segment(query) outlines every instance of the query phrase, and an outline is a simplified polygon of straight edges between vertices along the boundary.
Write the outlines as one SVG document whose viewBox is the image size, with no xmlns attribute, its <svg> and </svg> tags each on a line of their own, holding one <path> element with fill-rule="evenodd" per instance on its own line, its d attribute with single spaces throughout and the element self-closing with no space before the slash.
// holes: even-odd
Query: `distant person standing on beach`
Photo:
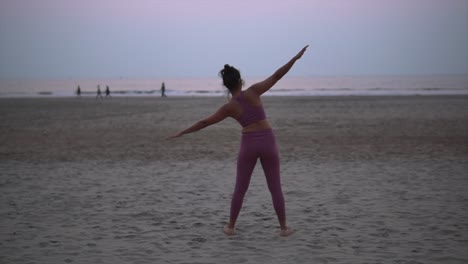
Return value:
<svg viewBox="0 0 468 264">
<path fill-rule="evenodd" d="M 107 84 L 105 92 L 106 96 L 106 97 L 110 97 L 110 90 L 108 85 Z"/>
<path fill-rule="evenodd" d="M 102 99 L 102 95 L 100 87 L 100 85 L 97 85 L 97 94 L 96 99 L 100 99 L 101 100 Z"/>
<path fill-rule="evenodd" d="M 226 64 L 220 72 L 224 85 L 228 89 L 232 96 L 229 102 L 222 106 L 212 115 L 204 119 L 199 121 L 190 127 L 172 136 L 168 137 L 168 139 L 179 137 L 185 134 L 192 133 L 217 123 L 228 117 L 230 117 L 238 121 L 243 128 L 241 144 L 237 162 L 237 172 L 235 189 L 232 197 L 229 222 L 224 228 L 224 233 L 228 235 L 234 235 L 236 221 L 242 205 L 244 197 L 249 185 L 252 173 L 258 159 L 260 159 L 265 175 L 268 187 L 272 197 L 273 204 L 281 229 L 280 236 L 288 236 L 294 233 L 294 230 L 288 227 L 286 223 L 285 203 L 281 187 L 279 157 L 274 134 L 270 125 L 266 118 L 260 96 L 266 92 L 275 84 L 290 70 L 297 60 L 301 58 L 308 46 L 307 45 L 295 56 L 283 66 L 274 72 L 271 76 L 260 82 L 254 84 L 242 92 L 242 87 L 244 83 L 238 70 L 231 66 Z"/>
<path fill-rule="evenodd" d="M 165 90 L 165 84 L 166 83 L 162 82 L 161 89 L 161 97 L 166 97 L 165 92 L 166 88 Z"/>
<path fill-rule="evenodd" d="M 79 98 L 81 95 L 81 90 L 79 84 L 76 91 L 76 94 Z"/>
</svg>

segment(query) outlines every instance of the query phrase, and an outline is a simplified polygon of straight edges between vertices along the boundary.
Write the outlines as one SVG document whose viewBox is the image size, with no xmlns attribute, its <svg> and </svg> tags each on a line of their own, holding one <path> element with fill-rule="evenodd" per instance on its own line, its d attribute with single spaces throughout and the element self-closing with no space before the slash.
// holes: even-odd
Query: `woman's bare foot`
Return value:
<svg viewBox="0 0 468 264">
<path fill-rule="evenodd" d="M 286 229 L 281 229 L 280 234 L 280 236 L 285 237 L 286 237 L 293 234 L 294 232 L 295 234 L 295 230 L 291 228 L 287 227 Z"/>
<path fill-rule="evenodd" d="M 224 228 L 224 230 L 223 230 L 226 235 L 231 236 L 236 234 L 234 228 L 227 227 L 229 226 L 227 224 Z"/>
</svg>

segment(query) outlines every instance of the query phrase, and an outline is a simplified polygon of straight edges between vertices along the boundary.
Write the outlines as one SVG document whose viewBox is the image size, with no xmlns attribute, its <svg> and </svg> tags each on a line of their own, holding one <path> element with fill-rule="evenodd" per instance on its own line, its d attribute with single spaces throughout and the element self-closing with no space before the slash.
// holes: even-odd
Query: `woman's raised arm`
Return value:
<svg viewBox="0 0 468 264">
<path fill-rule="evenodd" d="M 249 89 L 253 90 L 259 96 L 266 92 L 288 72 L 292 67 L 297 60 L 300 59 L 305 52 L 309 45 L 307 45 L 296 55 L 288 62 L 277 70 L 269 77 L 263 81 L 257 83 L 251 86 Z"/>
</svg>

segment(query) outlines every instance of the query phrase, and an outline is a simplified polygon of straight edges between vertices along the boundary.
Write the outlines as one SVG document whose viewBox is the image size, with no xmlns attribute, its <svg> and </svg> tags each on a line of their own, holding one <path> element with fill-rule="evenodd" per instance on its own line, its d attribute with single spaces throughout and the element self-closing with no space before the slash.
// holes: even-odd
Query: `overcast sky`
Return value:
<svg viewBox="0 0 468 264">
<path fill-rule="evenodd" d="M 215 77 L 226 62 L 238 67 L 245 76 L 260 77 L 269 74 L 284 63 L 305 45 L 310 44 L 309 51 L 300 63 L 292 70 L 291 75 L 301 76 L 320 75 L 367 75 L 468 74 L 468 0 L 273 0 L 267 1 L 255 0 L 92 0 L 0 0 L 0 79 L 33 78 L 121 78 Z"/>
</svg>

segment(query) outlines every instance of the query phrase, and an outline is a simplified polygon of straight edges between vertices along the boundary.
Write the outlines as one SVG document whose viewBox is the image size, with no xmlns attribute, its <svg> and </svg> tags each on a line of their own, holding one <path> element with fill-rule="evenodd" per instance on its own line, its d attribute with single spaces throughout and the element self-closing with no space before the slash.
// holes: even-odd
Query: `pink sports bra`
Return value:
<svg viewBox="0 0 468 264">
<path fill-rule="evenodd" d="M 256 122 L 267 119 L 266 118 L 265 111 L 264 112 L 263 106 L 254 106 L 245 101 L 244 96 L 242 91 L 239 96 L 236 98 L 237 102 L 242 106 L 243 111 L 241 115 L 237 120 L 243 127 L 245 127 Z"/>
</svg>

